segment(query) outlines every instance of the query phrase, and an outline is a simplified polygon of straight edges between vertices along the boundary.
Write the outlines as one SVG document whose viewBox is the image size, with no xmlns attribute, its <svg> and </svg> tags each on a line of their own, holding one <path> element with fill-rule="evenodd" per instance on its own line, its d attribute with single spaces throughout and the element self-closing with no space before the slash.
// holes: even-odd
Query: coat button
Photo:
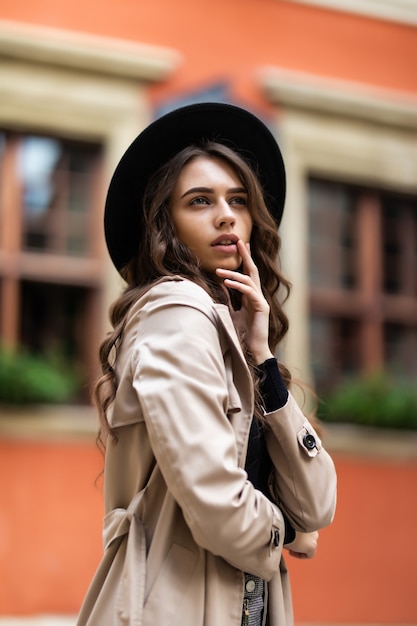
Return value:
<svg viewBox="0 0 417 626">
<path fill-rule="evenodd" d="M 311 450 L 315 448 L 316 446 L 316 440 L 314 436 L 310 434 L 306 434 L 303 439 L 304 446 L 309 450 Z"/>
<path fill-rule="evenodd" d="M 280 535 L 278 530 L 275 530 L 274 533 L 273 542 L 276 547 L 279 546 Z"/>
<path fill-rule="evenodd" d="M 249 592 L 249 593 L 254 591 L 256 585 L 254 580 L 251 579 L 247 581 L 245 587 L 247 592 Z"/>
</svg>

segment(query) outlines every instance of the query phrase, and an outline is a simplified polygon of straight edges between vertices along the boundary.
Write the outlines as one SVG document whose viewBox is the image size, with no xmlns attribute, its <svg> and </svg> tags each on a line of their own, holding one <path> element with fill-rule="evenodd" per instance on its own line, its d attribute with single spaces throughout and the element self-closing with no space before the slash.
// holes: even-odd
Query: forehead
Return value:
<svg viewBox="0 0 417 626">
<path fill-rule="evenodd" d="M 242 180 L 240 175 L 234 166 L 222 158 L 208 155 L 203 157 L 199 155 L 193 158 L 182 167 L 177 180 L 177 186 L 180 186 L 200 181 L 201 183 L 205 180 L 211 184 L 228 184 L 231 186 L 242 186 Z"/>
</svg>

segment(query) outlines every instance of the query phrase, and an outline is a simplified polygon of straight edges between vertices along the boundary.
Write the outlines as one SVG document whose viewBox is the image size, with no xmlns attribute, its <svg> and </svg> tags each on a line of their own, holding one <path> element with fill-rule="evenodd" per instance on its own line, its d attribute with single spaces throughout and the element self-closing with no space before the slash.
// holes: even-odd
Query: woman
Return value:
<svg viewBox="0 0 417 626">
<path fill-rule="evenodd" d="M 105 448 L 105 481 L 104 556 L 80 612 L 78 625 L 193 626 L 292 625 L 291 597 L 282 552 L 284 545 L 296 556 L 312 557 L 316 549 L 317 529 L 331 522 L 334 513 L 336 481 L 334 466 L 315 431 L 289 393 L 290 373 L 273 355 L 289 324 L 279 301 L 287 295 L 289 286 L 276 265 L 279 243 L 277 231 L 285 200 L 285 173 L 280 151 L 271 133 L 258 118 L 236 106 L 208 103 L 181 108 L 157 120 L 141 133 L 122 158 L 110 184 L 105 213 L 106 242 L 112 259 L 128 286 L 113 306 L 111 316 L 113 331 L 101 346 L 102 377 L 95 388 Z"/>
</svg>

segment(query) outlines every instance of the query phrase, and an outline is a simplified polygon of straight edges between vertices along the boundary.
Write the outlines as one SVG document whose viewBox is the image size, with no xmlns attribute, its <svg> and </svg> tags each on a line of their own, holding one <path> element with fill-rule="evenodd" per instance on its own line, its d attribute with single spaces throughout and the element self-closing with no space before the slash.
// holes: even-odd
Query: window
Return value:
<svg viewBox="0 0 417 626">
<path fill-rule="evenodd" d="M 358 374 L 382 369 L 414 379 L 417 373 L 417 198 L 374 189 L 311 178 L 309 182 L 309 243 L 310 305 L 311 309 L 310 338 L 313 373 L 319 390 L 328 390 L 349 374 Z"/>
<path fill-rule="evenodd" d="M 102 212 L 107 184 L 106 180 L 131 140 L 149 121 L 148 89 L 151 83 L 166 80 L 181 60 L 175 50 L 121 40 L 4 21 L 0 29 L 0 323 L 0 342 L 16 347 L 20 342 L 37 352 L 49 349 L 64 352 L 84 372 L 86 382 L 95 379 L 98 369 L 97 348 L 108 327 L 108 308 L 121 289 L 120 278 L 104 252 Z"/>
<path fill-rule="evenodd" d="M 0 341 L 13 348 L 21 346 L 33 353 L 58 356 L 70 362 L 82 372 L 85 380 L 91 379 L 97 345 L 94 327 L 99 303 L 102 274 L 100 266 L 100 198 L 98 194 L 101 165 L 101 146 L 96 144 L 72 141 L 57 137 L 4 130 L 0 132 Z"/>
</svg>

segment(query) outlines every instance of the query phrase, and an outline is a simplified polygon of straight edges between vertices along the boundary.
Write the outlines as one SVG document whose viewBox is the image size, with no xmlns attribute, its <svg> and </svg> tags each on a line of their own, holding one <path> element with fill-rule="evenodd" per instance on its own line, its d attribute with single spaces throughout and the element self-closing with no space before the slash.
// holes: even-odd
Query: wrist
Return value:
<svg viewBox="0 0 417 626">
<path fill-rule="evenodd" d="M 255 365 L 259 365 L 272 358 L 275 358 L 271 351 L 270 352 L 269 348 L 255 352 L 251 352 L 255 362 Z"/>
</svg>

